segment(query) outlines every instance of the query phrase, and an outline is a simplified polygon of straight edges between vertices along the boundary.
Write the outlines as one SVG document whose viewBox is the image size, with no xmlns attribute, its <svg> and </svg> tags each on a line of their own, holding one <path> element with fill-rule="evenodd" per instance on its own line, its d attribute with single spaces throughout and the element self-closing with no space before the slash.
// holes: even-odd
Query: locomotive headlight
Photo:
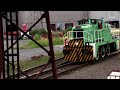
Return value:
<svg viewBox="0 0 120 90">
<path fill-rule="evenodd" d="M 85 44 L 88 46 L 88 43 Z"/>
<path fill-rule="evenodd" d="M 89 42 L 86 42 L 85 45 L 89 46 Z"/>
<path fill-rule="evenodd" d="M 75 45 L 78 45 L 78 42 L 76 42 Z"/>
</svg>

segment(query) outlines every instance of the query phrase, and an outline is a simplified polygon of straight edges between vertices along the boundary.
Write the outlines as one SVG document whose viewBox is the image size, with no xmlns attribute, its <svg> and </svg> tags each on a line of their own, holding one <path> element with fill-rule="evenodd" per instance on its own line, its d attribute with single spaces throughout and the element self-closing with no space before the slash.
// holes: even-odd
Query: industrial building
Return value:
<svg viewBox="0 0 120 90">
<path fill-rule="evenodd" d="M 76 22 L 81 19 L 86 19 L 90 16 L 88 16 L 88 11 L 49 11 L 51 25 L 51 29 L 54 30 L 58 29 L 56 28 L 58 27 L 62 28 L 60 29 L 66 28 L 70 25 L 72 25 L 72 26 L 78 23 Z M 40 17 L 43 12 L 41 11 L 19 11 L 19 26 L 22 26 L 23 23 L 26 23 L 28 26 L 29 28 L 36 20 L 37 22 L 38 17 L 39 19 Z M 42 28 L 46 28 L 46 23 L 44 19 L 36 25 L 33 29 Z"/>
<path fill-rule="evenodd" d="M 106 20 L 110 20 L 112 18 L 115 20 L 120 20 L 120 11 L 89 11 L 89 17 L 92 18 L 104 18 Z"/>
<path fill-rule="evenodd" d="M 67 27 L 72 26 L 78 23 L 77 22 L 77 21 L 82 19 L 93 18 L 104 18 L 106 20 L 110 20 L 112 18 L 113 20 L 117 20 L 120 21 L 120 11 L 49 11 L 51 25 L 51 29 L 54 30 L 58 29 L 58 28 L 62 29 L 66 29 Z M 44 11 L 19 11 L 18 13 L 18 17 L 19 23 L 18 23 L 20 28 L 22 28 L 22 24 L 25 24 L 23 23 L 27 24 L 28 29 L 32 24 L 38 20 L 38 18 L 40 18 L 43 12 Z M 44 19 L 40 21 L 32 30 L 38 29 L 41 28 L 46 28 L 46 24 L 45 19 Z M 3 22 L 4 24 L 5 26 L 5 22 Z M 5 31 L 5 28 L 4 29 Z"/>
</svg>

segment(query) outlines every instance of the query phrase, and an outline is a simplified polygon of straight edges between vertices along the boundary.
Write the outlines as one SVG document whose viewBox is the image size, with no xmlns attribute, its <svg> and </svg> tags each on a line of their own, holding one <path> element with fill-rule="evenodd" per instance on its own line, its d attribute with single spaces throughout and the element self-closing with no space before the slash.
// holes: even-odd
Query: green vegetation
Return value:
<svg viewBox="0 0 120 90">
<path fill-rule="evenodd" d="M 30 61 L 20 62 L 20 69 L 23 70 L 27 69 L 40 65 L 48 62 L 49 58 L 49 56 L 43 56 L 37 59 L 32 60 Z"/>
<path fill-rule="evenodd" d="M 36 29 L 38 30 L 34 30 L 30 32 L 30 35 L 34 35 L 34 40 L 35 40 L 40 44 L 43 46 L 49 46 L 49 44 L 48 40 L 46 36 L 47 35 L 47 31 L 44 29 Z M 72 26 L 71 26 L 65 30 L 62 31 L 64 32 L 58 31 L 53 32 L 55 31 L 52 31 L 53 39 L 53 45 L 63 45 L 63 34 L 64 34 L 72 29 Z M 24 45 L 22 45 L 21 44 L 20 49 L 27 49 L 38 48 L 40 47 L 31 40 L 29 41 Z"/>
<path fill-rule="evenodd" d="M 37 33 L 34 38 L 37 42 L 43 46 L 49 46 L 49 43 L 47 38 L 40 38 L 40 37 Z M 20 46 L 20 49 L 27 49 L 38 48 L 40 47 L 36 44 L 31 40 L 29 41 L 27 41 L 29 42 L 24 45 Z M 54 37 L 53 40 L 53 45 L 62 45 L 63 43 L 63 38 L 61 37 Z"/>
<path fill-rule="evenodd" d="M 30 35 L 34 35 L 39 34 L 39 35 L 43 34 L 47 34 L 47 33 L 46 29 L 42 28 L 40 29 L 33 30 L 29 32 Z"/>
</svg>

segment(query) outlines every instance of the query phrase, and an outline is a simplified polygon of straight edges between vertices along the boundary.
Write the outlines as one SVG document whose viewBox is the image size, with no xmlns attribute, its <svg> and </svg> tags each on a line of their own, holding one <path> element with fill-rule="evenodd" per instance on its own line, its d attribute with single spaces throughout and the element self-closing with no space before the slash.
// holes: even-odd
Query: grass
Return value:
<svg viewBox="0 0 120 90">
<path fill-rule="evenodd" d="M 21 62 L 20 63 L 21 70 L 23 70 L 36 66 L 47 63 L 49 59 L 49 56 L 41 56 L 40 58 L 29 61 Z M 63 53 L 59 51 L 55 52 L 55 57 L 58 58 L 62 57 L 63 55 Z"/>
<path fill-rule="evenodd" d="M 21 44 L 20 49 L 27 49 L 38 48 L 40 47 L 31 40 L 29 41 L 27 41 L 29 42 L 24 45 L 22 45 Z M 54 37 L 53 40 L 53 45 L 63 45 L 63 38 L 61 37 Z M 47 38 L 42 38 L 38 40 L 36 40 L 40 45 L 45 46 L 49 46 L 49 43 Z"/>
<path fill-rule="evenodd" d="M 20 62 L 20 66 L 21 70 L 23 70 L 33 67 L 43 64 L 48 62 L 49 58 L 49 56 L 44 56 L 41 58 L 29 61 L 24 62 Z"/>
<path fill-rule="evenodd" d="M 49 56 L 41 56 L 40 58 L 32 60 L 26 61 L 22 62 L 24 61 L 20 61 L 20 70 L 26 70 L 33 67 L 47 63 L 49 59 Z M 55 58 L 59 58 L 63 56 L 63 53 L 59 51 L 58 51 L 56 52 L 55 53 Z M 12 72 L 12 66 L 10 64 L 10 75 Z M 16 69 L 15 72 L 17 72 Z M 15 63 L 15 65 L 16 65 L 16 64 Z"/>
</svg>

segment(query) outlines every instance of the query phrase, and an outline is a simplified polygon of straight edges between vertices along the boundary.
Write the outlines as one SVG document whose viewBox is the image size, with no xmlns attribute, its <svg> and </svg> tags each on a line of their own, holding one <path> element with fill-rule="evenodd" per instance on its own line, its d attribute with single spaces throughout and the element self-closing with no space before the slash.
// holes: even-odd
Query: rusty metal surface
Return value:
<svg viewBox="0 0 120 90">
<path fill-rule="evenodd" d="M 51 63 L 52 61 L 52 65 L 53 77 L 55 79 L 57 79 L 56 66 L 55 61 L 55 57 L 53 47 L 52 34 L 51 35 L 50 23 L 49 12 L 48 11 L 44 12 L 46 13 L 46 21 L 48 33 L 48 37 L 49 43 L 50 51 L 49 55 L 51 56 L 50 59 Z"/>
<path fill-rule="evenodd" d="M 6 39 L 3 40 L 6 41 L 6 48 L 4 51 L 3 49 L 4 53 L 4 63 L 6 60 L 6 67 L 3 68 L 6 69 L 6 75 L 4 76 L 7 76 L 7 79 L 11 79 L 9 78 L 10 76 L 10 67 L 12 67 L 11 71 L 13 76 L 12 80 L 13 79 L 15 79 L 15 69 L 17 69 L 18 77 L 19 80 L 19 49 L 18 44 L 19 42 L 17 40 L 18 35 L 19 37 L 18 30 L 15 26 L 16 25 L 17 27 L 18 25 L 18 17 L 17 12 L 14 12 L 15 13 L 15 17 L 13 17 L 13 12 L 5 12 L 6 13 L 2 14 L 2 17 L 4 17 L 8 19 L 8 17 L 10 21 L 13 22 L 14 20 L 14 24 L 16 24 L 14 25 L 10 23 L 9 22 L 9 21 L 5 19 L 6 29 Z M 16 46 L 17 53 L 14 52 L 13 43 L 13 38 L 16 38 L 17 44 L 17 48 Z M 15 60 L 15 56 L 17 59 L 17 65 L 15 68 L 15 62 L 14 64 Z M 18 34 L 16 35 L 12 34 L 15 32 Z M 11 43 L 8 43 L 8 42 L 9 38 Z M 8 35 L 10 32 L 10 37 L 8 37 Z M 9 46 L 10 46 L 12 47 L 8 50 Z M 12 60 L 12 62 L 10 62 L 10 57 Z M 7 51 L 5 52 L 6 49 Z M 9 52 L 10 51 L 12 52 Z"/>
<path fill-rule="evenodd" d="M 3 47 L 4 49 L 3 44 L 3 32 L 2 19 L 2 15 L 1 17 L 2 13 L 0 11 L 0 79 L 4 78 L 2 74 L 3 74 L 3 68 L 4 64 L 3 57 L 4 56 L 3 53 Z"/>
</svg>

